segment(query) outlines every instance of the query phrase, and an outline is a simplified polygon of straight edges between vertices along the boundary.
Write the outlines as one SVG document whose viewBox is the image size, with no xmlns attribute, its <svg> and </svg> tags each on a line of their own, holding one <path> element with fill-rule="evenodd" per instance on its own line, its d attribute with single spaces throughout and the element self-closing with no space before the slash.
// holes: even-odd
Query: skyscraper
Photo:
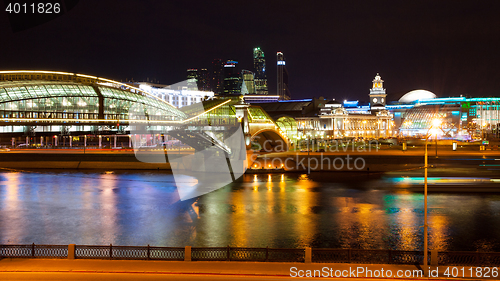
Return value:
<svg viewBox="0 0 500 281">
<path fill-rule="evenodd" d="M 256 93 L 259 94 L 263 95 L 267 95 L 268 93 L 268 89 L 266 73 L 266 65 L 265 61 L 264 52 L 258 47 L 256 48 L 254 48 L 253 56 L 254 60 L 255 78 Z"/>
<path fill-rule="evenodd" d="M 248 70 L 242 70 L 242 75 L 241 73 L 242 78 L 241 95 L 254 94 L 255 94 L 255 90 L 254 73 Z"/>
<path fill-rule="evenodd" d="M 210 91 L 209 78 L 209 73 L 207 69 L 203 68 L 198 71 L 198 81 L 197 86 L 198 84 L 198 90 L 203 91 Z"/>
<path fill-rule="evenodd" d="M 187 86 L 188 90 L 198 90 L 198 70 L 196 69 L 188 69 L 187 72 Z"/>
<path fill-rule="evenodd" d="M 223 93 L 224 73 L 224 68 L 225 62 L 221 59 L 214 59 L 212 63 L 212 70 L 211 85 L 211 89 L 214 93 L 216 95 L 220 95 Z"/>
<path fill-rule="evenodd" d="M 238 63 L 237 61 L 232 60 L 228 60 L 224 65 L 224 76 L 223 91 L 223 95 L 239 95 L 241 90 L 241 83 L 240 74 L 237 67 Z"/>
<path fill-rule="evenodd" d="M 277 94 L 279 95 L 279 99 L 282 100 L 286 100 L 290 99 L 290 94 L 288 86 L 288 72 L 286 68 L 286 65 L 284 56 L 282 52 L 278 52 L 277 55 Z"/>
</svg>

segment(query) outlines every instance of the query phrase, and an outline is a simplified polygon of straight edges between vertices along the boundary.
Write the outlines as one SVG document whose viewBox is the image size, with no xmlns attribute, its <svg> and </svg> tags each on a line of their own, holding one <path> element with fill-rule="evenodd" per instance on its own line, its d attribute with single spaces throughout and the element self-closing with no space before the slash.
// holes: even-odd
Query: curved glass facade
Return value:
<svg viewBox="0 0 500 281">
<path fill-rule="evenodd" d="M 59 119 L 90 119 L 129 120 L 129 111 L 134 104 L 143 104 L 147 114 L 150 120 L 164 120 L 179 121 L 185 118 L 185 114 L 169 104 L 141 93 L 136 93 L 128 90 L 93 84 L 85 84 L 68 81 L 61 82 L 57 81 L 31 80 L 24 81 L 0 81 L 0 114 L 1 118 Z"/>
<path fill-rule="evenodd" d="M 297 123 L 295 119 L 291 117 L 286 116 L 278 118 L 275 122 L 282 131 L 285 132 L 289 139 L 296 139 L 297 137 Z"/>
</svg>

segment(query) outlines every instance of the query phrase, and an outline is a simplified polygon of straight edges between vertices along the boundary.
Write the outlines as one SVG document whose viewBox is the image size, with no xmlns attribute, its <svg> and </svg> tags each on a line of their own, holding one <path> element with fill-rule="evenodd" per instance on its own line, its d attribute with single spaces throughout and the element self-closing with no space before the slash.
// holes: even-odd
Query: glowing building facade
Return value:
<svg viewBox="0 0 500 281">
<path fill-rule="evenodd" d="M 224 66 L 224 80 L 223 95 L 227 96 L 232 95 L 239 95 L 241 91 L 241 79 L 240 74 L 238 70 L 238 62 L 234 60 L 228 60 Z"/>
<path fill-rule="evenodd" d="M 256 94 L 261 95 L 266 95 L 270 92 L 268 92 L 268 88 L 266 72 L 266 65 L 264 53 L 259 47 L 256 48 L 254 48 L 253 55 L 255 74 L 255 76 Z"/>
<path fill-rule="evenodd" d="M 83 147 L 88 145 L 87 135 L 93 135 L 96 140 L 96 144 L 101 147 L 103 139 L 102 134 L 113 134 L 116 146 L 117 135 L 121 135 L 122 140 L 129 144 L 131 139 L 127 136 L 123 136 L 131 120 L 138 122 L 146 119 L 167 124 L 179 122 L 186 118 L 185 114 L 167 102 L 151 94 L 131 85 L 103 78 L 80 74 L 46 71 L 0 71 L 0 133 L 6 134 L 13 147 L 19 140 L 26 144 L 46 145 L 50 142 L 57 146 L 58 141 L 71 145 L 79 142 Z M 2 135 L 2 145 L 6 141 Z M 143 111 L 147 107 L 147 116 Z M 81 137 L 69 135 L 80 135 Z"/>
<path fill-rule="evenodd" d="M 182 84 L 178 86 L 174 85 L 162 85 L 147 83 L 137 83 L 138 87 L 142 90 L 169 103 L 175 107 L 180 108 L 204 101 L 205 100 L 210 99 L 214 97 L 214 93 L 205 91 L 191 90 L 188 86 L 182 85 Z M 191 84 L 189 78 L 187 81 L 187 85 Z"/>
<path fill-rule="evenodd" d="M 187 72 L 187 84 L 188 90 L 198 90 L 198 69 L 188 69 Z"/>
<path fill-rule="evenodd" d="M 250 71 L 246 70 L 242 70 L 241 77 L 242 78 L 241 95 L 251 95 L 255 94 L 255 88 L 254 73 Z"/>
</svg>

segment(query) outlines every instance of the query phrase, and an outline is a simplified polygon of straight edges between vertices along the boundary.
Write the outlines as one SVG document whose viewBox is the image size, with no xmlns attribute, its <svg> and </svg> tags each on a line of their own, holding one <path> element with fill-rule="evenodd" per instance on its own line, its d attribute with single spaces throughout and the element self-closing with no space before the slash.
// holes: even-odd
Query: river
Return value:
<svg viewBox="0 0 500 281">
<path fill-rule="evenodd" d="M 275 174 L 244 175 L 241 179 L 223 188 L 188 201 L 179 201 L 173 175 L 167 172 L 115 171 L 4 171 L 0 173 L 0 244 L 70 244 L 113 245 L 199 246 L 277 247 L 282 248 L 346 248 L 416 250 L 423 250 L 424 197 L 421 191 L 423 182 L 419 174 L 373 174 L 351 173 Z M 500 192 L 500 182 L 493 178 L 459 177 L 430 177 L 429 210 L 429 233 L 430 249 L 474 251 L 500 251 Z M 479 186 L 489 188 L 491 192 L 470 192 Z M 466 188 L 469 192 L 462 192 L 460 188 Z"/>
</svg>

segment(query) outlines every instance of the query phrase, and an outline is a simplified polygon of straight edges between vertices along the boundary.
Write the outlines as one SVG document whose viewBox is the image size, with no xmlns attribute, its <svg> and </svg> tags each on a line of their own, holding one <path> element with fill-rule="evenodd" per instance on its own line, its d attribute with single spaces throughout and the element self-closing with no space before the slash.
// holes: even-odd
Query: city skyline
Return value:
<svg viewBox="0 0 500 281">
<path fill-rule="evenodd" d="M 27 3 L 6 0 L 0 15 L 0 185 L 0 270 L 10 279 L 102 277 L 199 280 L 232 278 L 281 280 L 315 273 L 326 267 L 338 277 L 395 279 L 412 276 L 416 277 L 497 278 L 500 253 L 499 163 L 500 157 L 500 29 L 500 0 L 344 1 L 236 1 L 68 0 Z M 350 276 L 354 268 L 365 268 L 364 276 Z M 382 269 L 376 275 L 369 268 Z"/>
<path fill-rule="evenodd" d="M 217 58 L 212 61 L 212 68 L 210 72 L 207 68 L 187 68 L 188 89 L 194 89 L 202 91 L 212 91 L 217 95 L 251 94 L 264 95 L 279 95 L 281 100 L 290 99 L 288 76 L 288 72 L 285 66 L 285 60 L 282 52 L 277 52 L 276 62 L 278 71 L 276 84 L 278 86 L 275 92 L 269 89 L 264 51 L 259 47 L 255 47 L 253 50 L 254 61 L 252 70 L 247 66 L 240 66 L 237 60 L 228 59 L 224 64 L 224 59 Z"/>
<path fill-rule="evenodd" d="M 389 100 L 395 100 L 411 90 L 420 89 L 428 90 L 441 97 L 462 95 L 477 96 L 495 95 L 500 75 L 496 68 L 500 61 L 500 57 L 497 51 L 500 46 L 499 31 L 494 27 L 500 24 L 495 12 L 500 7 L 497 1 L 449 1 L 414 3 L 358 1 L 354 3 L 327 3 L 313 2 L 306 5 L 290 2 L 285 5 L 277 3 L 262 3 L 249 8 L 248 13 L 240 13 L 246 5 L 232 2 L 157 3 L 142 1 L 140 7 L 133 1 L 123 1 L 118 5 L 110 1 L 100 1 L 100 10 L 85 2 L 80 2 L 68 13 L 50 22 L 19 32 L 12 31 L 5 12 L 0 13 L 0 30 L 9 44 L 1 46 L 2 69 L 47 69 L 85 73 L 122 80 L 156 80 L 163 84 L 171 84 L 185 79 L 185 70 L 195 65 L 209 66 L 214 58 L 223 57 L 239 59 L 240 65 L 252 65 L 252 59 L 248 54 L 248 49 L 258 45 L 272 55 L 276 51 L 283 51 L 289 60 L 288 68 L 294 70 L 290 82 L 294 97 L 299 99 L 322 96 L 343 99 L 364 100 L 374 74 L 379 72 L 387 82 L 387 92 Z M 267 62 L 268 89 L 276 89 L 276 64 Z M 237 15 L 233 23 L 228 26 L 222 17 L 215 17 L 209 21 L 205 20 L 207 14 L 220 15 Z M 107 21 L 111 10 L 115 11 L 113 21 Z M 88 14 L 93 14 L 93 21 L 88 20 Z M 62 35 L 67 40 L 59 41 Z"/>
</svg>

